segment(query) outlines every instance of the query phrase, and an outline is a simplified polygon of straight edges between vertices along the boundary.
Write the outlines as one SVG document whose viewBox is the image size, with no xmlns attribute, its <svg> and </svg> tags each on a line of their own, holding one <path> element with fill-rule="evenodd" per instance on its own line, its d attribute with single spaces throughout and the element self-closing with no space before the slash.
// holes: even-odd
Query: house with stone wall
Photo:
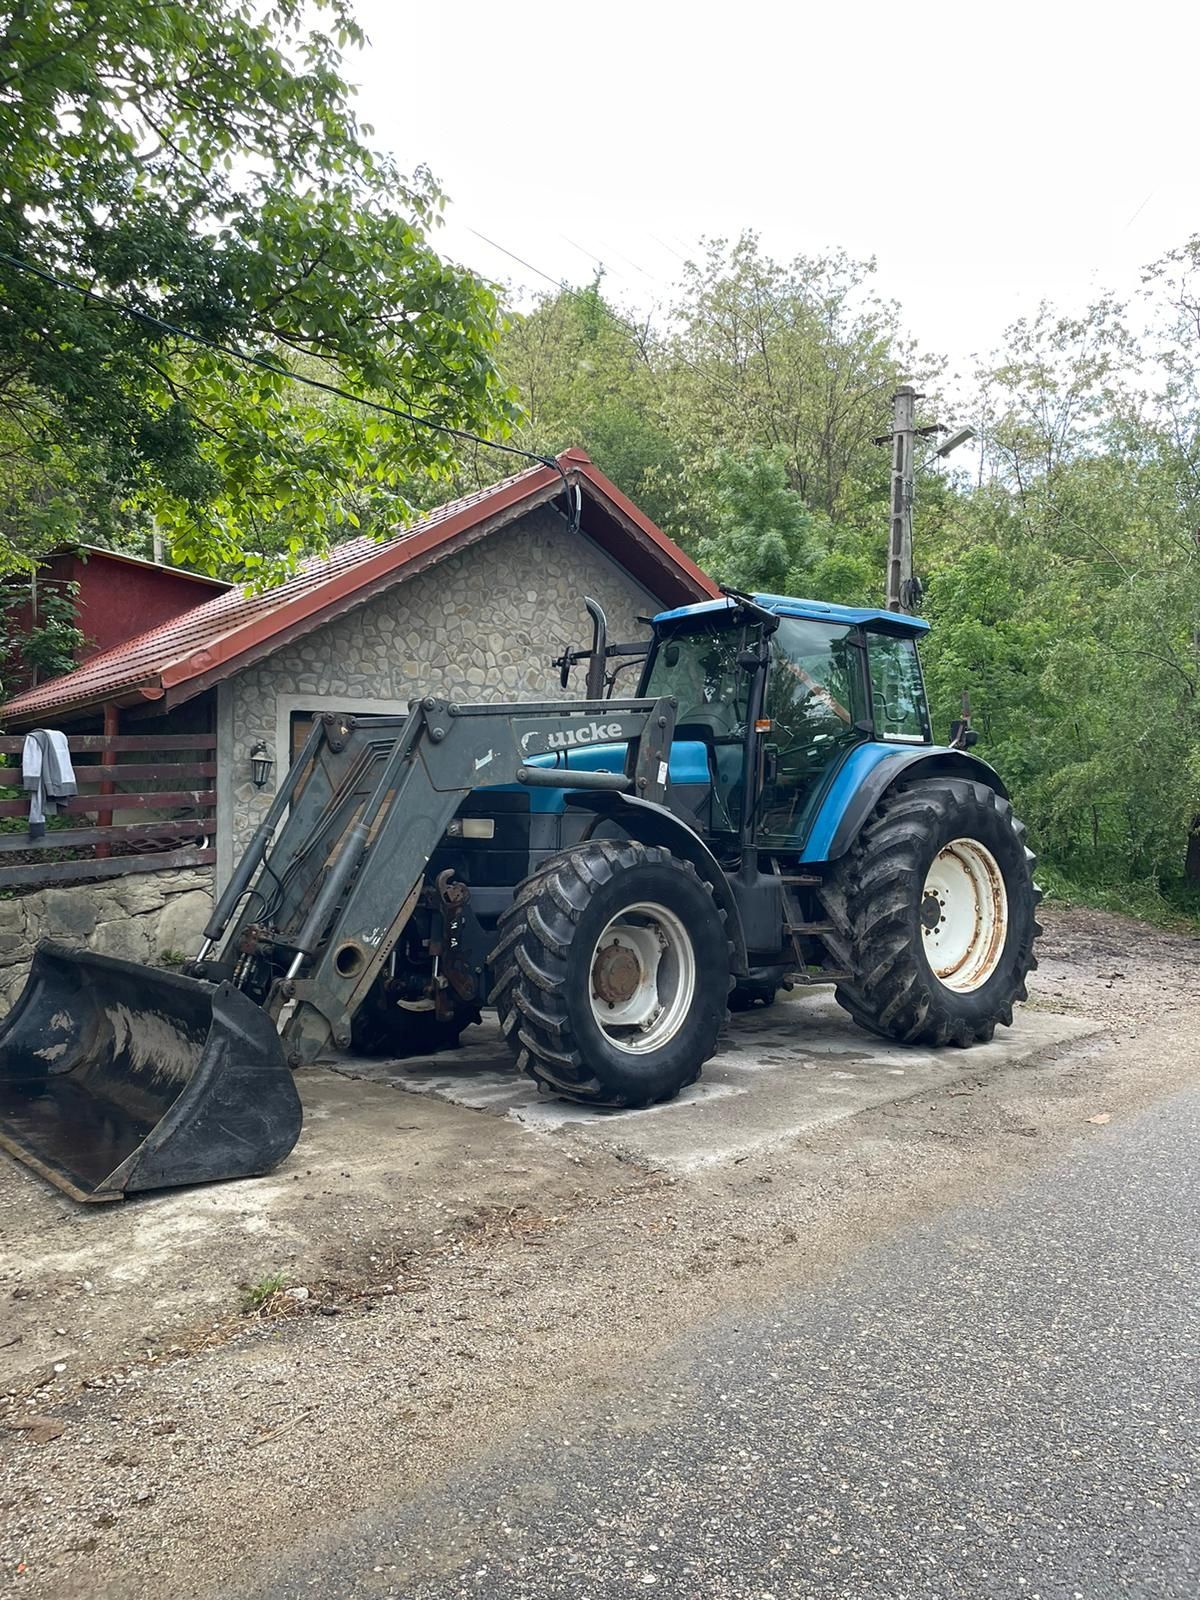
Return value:
<svg viewBox="0 0 1200 1600">
<path fill-rule="evenodd" d="M 583 694 L 582 668 L 565 691 L 550 663 L 565 648 L 591 639 L 583 596 L 595 597 L 607 612 L 611 638 L 635 638 L 646 631 L 639 618 L 667 607 L 715 597 L 716 585 L 577 449 L 560 457 L 561 471 L 542 465 L 445 505 L 386 539 L 358 538 L 304 565 L 292 579 L 266 592 L 232 589 L 8 702 L 0 711 L 6 735 L 37 726 L 138 736 L 139 745 L 158 737 L 177 750 L 191 737 L 208 743 L 215 803 L 190 826 L 199 846 L 179 865 L 124 867 L 119 854 L 89 869 L 99 880 L 26 892 L 0 901 L 0 1000 L 18 986 L 34 941 L 48 935 L 139 960 L 195 948 L 212 899 L 269 804 L 275 781 L 298 749 L 313 717 L 325 711 L 404 711 L 415 698 L 431 692 L 467 701 L 537 699 Z M 579 499 L 578 528 L 566 514 L 563 473 Z M 110 802 L 120 817 L 122 784 Z"/>
</svg>

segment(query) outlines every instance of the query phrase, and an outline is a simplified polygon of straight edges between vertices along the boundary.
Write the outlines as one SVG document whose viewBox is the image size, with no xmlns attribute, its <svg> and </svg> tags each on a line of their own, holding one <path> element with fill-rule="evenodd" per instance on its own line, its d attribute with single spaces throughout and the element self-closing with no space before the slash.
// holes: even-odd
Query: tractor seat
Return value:
<svg viewBox="0 0 1200 1600">
<path fill-rule="evenodd" d="M 708 706 L 701 704 L 688 707 L 685 721 L 676 725 L 675 736 L 710 741 L 716 738 L 728 737 L 734 732 L 736 725 L 736 715 L 732 707 L 715 704 Z"/>
<path fill-rule="evenodd" d="M 721 716 L 715 708 L 711 719 L 695 720 L 695 711 L 689 711 L 689 720 L 676 725 L 672 736 L 676 742 L 692 741 L 704 744 L 712 785 L 713 805 L 712 826 L 718 831 L 736 831 L 741 805 L 744 748 L 742 737 L 730 730 L 728 714 Z"/>
</svg>

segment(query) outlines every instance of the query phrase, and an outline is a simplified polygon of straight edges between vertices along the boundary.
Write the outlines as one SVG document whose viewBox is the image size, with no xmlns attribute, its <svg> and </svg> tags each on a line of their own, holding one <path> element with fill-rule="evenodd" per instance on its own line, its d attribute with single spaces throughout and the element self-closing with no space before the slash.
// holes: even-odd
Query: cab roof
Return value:
<svg viewBox="0 0 1200 1600">
<path fill-rule="evenodd" d="M 867 626 L 874 624 L 881 625 L 894 634 L 918 635 L 928 631 L 930 624 L 923 618 L 876 608 L 847 606 L 756 592 L 753 597 L 759 605 L 778 615 L 818 621 Z M 656 627 L 661 623 L 712 614 L 734 609 L 737 603 L 729 598 L 690 604 L 657 614 L 653 620 Z"/>
</svg>

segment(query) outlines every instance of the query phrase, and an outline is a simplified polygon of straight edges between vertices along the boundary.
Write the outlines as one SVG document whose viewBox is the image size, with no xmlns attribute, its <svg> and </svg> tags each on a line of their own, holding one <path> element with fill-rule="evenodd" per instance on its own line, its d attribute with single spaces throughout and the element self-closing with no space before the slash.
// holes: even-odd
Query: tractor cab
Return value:
<svg viewBox="0 0 1200 1600">
<path fill-rule="evenodd" d="M 801 851 L 824 799 L 848 761 L 862 770 L 897 746 L 929 746 L 931 733 L 916 641 L 928 625 L 916 618 L 873 609 L 846 607 L 760 594 L 685 607 L 658 615 L 639 693 L 645 697 L 673 696 L 678 704 L 671 770 L 673 799 L 698 815 L 715 838 L 753 840 L 763 849 Z"/>
</svg>

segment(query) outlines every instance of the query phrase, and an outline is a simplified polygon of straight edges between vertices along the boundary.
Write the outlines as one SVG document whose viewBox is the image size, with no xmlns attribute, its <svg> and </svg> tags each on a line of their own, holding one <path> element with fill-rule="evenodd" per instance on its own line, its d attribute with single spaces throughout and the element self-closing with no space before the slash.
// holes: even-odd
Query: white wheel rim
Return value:
<svg viewBox="0 0 1200 1600">
<path fill-rule="evenodd" d="M 934 976 L 947 988 L 960 994 L 981 988 L 995 972 L 1004 951 L 1008 927 L 1007 895 L 1002 872 L 993 854 L 977 840 L 959 838 L 945 845 L 934 859 L 924 883 L 920 912 L 924 952 Z"/>
<path fill-rule="evenodd" d="M 678 916 L 657 903 L 639 903 L 626 908 L 610 920 L 596 942 L 589 965 L 589 992 L 593 1018 L 610 1044 L 631 1054 L 645 1054 L 661 1048 L 678 1033 L 691 1009 L 696 987 L 696 964 L 692 942 Z"/>
</svg>

